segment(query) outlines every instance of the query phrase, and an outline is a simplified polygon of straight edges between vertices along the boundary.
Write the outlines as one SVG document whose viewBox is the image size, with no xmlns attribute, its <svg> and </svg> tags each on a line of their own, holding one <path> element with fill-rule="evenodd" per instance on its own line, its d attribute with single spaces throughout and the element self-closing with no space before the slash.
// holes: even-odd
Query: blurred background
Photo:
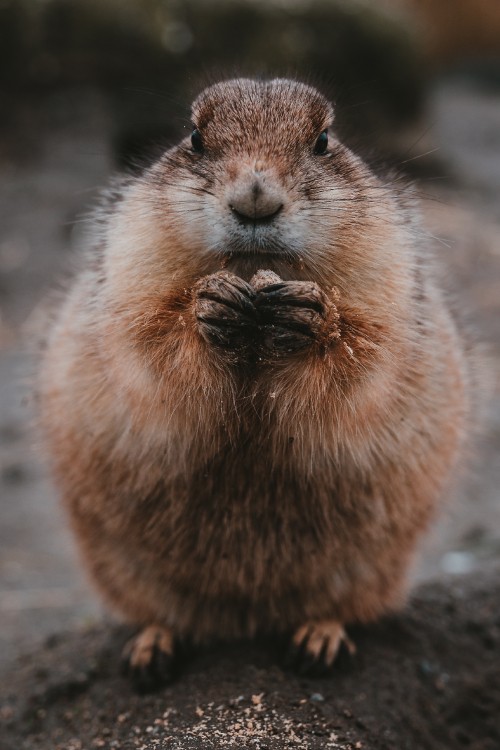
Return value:
<svg viewBox="0 0 500 750">
<path fill-rule="evenodd" d="M 118 170 L 139 170 L 189 127 L 189 101 L 208 82 L 235 75 L 298 76 L 317 85 L 337 103 L 337 126 L 343 138 L 366 157 L 400 167 L 416 181 L 426 225 L 433 237 L 447 287 L 473 338 L 484 343 L 489 358 L 482 364 L 491 382 L 484 423 L 467 480 L 461 484 L 428 537 L 413 576 L 416 581 L 483 568 L 500 555 L 500 29 L 499 0 L 254 0 L 0 0 L 0 664 L 48 634 L 101 617 L 99 605 L 80 572 L 73 545 L 36 443 L 30 385 L 33 368 L 32 344 L 47 294 L 67 276 L 81 243 L 82 221 L 111 174 Z"/>
</svg>

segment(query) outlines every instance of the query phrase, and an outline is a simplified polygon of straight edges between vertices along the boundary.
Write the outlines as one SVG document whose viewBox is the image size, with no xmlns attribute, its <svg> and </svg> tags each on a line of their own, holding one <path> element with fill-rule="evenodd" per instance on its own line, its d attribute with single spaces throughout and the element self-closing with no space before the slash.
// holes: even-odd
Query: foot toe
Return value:
<svg viewBox="0 0 500 750">
<path fill-rule="evenodd" d="M 176 653 L 173 635 L 169 629 L 150 626 L 142 631 L 127 643 L 123 652 L 122 673 L 129 677 L 135 690 L 141 693 L 152 692 L 172 682 L 176 676 Z"/>
<path fill-rule="evenodd" d="M 302 626 L 293 636 L 287 656 L 286 665 L 302 676 L 318 677 L 327 675 L 332 669 L 340 648 L 343 644 L 351 655 L 355 653 L 355 647 L 346 634 L 342 625 L 335 621 L 324 621 Z"/>
</svg>

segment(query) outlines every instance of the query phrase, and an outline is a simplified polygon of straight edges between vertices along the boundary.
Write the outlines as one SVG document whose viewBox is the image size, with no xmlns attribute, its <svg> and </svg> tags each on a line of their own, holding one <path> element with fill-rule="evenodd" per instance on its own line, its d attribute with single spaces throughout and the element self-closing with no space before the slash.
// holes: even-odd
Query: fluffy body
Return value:
<svg viewBox="0 0 500 750">
<path fill-rule="evenodd" d="M 401 603 L 406 574 L 417 540 L 427 525 L 458 463 L 467 426 L 468 376 L 463 346 L 439 289 L 410 194 L 400 183 L 380 179 L 336 138 L 331 128 L 328 152 L 314 153 L 317 136 L 332 125 L 332 108 L 316 90 L 294 82 L 237 80 L 210 87 L 193 105 L 193 121 L 203 139 L 203 153 L 194 152 L 187 138 L 139 177 L 125 181 L 119 197 L 102 214 L 86 264 L 67 295 L 50 330 L 40 373 L 41 421 L 55 474 L 89 573 L 108 602 L 130 622 L 142 626 L 159 625 L 196 640 L 298 629 L 308 622 L 368 622 Z M 237 310 L 234 329 L 218 325 L 216 307 L 240 287 L 257 313 L 247 332 Z M 232 208 L 232 200 L 242 206 L 256 180 L 265 200 L 280 207 L 269 221 L 242 221 Z M 287 317 L 303 316 L 287 339 Z M 277 285 L 282 296 L 278 317 L 272 312 Z M 222 330 L 231 340 L 219 346 L 216 333 Z"/>
</svg>

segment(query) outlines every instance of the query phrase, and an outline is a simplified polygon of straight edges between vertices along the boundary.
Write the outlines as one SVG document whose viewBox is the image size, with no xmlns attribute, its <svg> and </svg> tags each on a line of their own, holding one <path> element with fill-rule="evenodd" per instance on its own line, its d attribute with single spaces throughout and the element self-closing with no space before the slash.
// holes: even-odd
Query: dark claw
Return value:
<svg viewBox="0 0 500 750">
<path fill-rule="evenodd" d="M 243 288 L 239 288 L 234 285 L 225 284 L 223 288 L 211 288 L 201 289 L 198 294 L 198 298 L 211 300 L 212 302 L 219 303 L 241 314 L 245 314 L 251 317 L 255 317 L 255 309 L 253 303 L 255 297 L 255 293 L 249 285 Z M 242 285 L 246 283 L 241 280 Z"/>
<path fill-rule="evenodd" d="M 290 669 L 296 671 L 298 666 L 301 662 L 303 660 L 309 635 L 307 633 L 298 645 L 292 640 L 287 651 L 284 662 L 285 666 Z"/>
<path fill-rule="evenodd" d="M 261 336 L 261 349 L 265 354 L 296 352 L 307 348 L 315 341 L 320 341 L 324 329 L 328 306 L 328 301 L 323 291 L 314 282 L 296 281 L 274 283 L 259 289 L 255 301 L 255 307 L 259 316 Z"/>
<path fill-rule="evenodd" d="M 324 294 L 315 284 L 304 282 L 287 282 L 274 284 L 268 286 L 259 291 L 255 301 L 255 305 L 259 310 L 268 306 L 285 305 L 292 307 L 304 308 L 312 310 L 324 317 L 326 305 L 326 298 Z"/>
<path fill-rule="evenodd" d="M 152 651 L 151 661 L 148 664 L 139 666 L 133 666 L 128 658 L 123 659 L 121 665 L 121 674 L 129 678 L 135 691 L 141 694 L 144 694 L 156 691 L 169 684 L 175 680 L 178 672 L 177 667 L 177 661 L 174 654 L 169 654 L 161 650 L 156 645 Z"/>
<path fill-rule="evenodd" d="M 218 320 L 198 318 L 200 325 L 200 331 L 205 340 L 222 348 L 234 350 L 235 352 L 244 351 L 248 348 L 248 334 L 252 329 L 243 322 L 239 324 L 231 324 Z"/>
<path fill-rule="evenodd" d="M 272 323 L 279 327 L 287 328 L 291 330 L 300 332 L 311 337 L 314 335 L 314 331 L 320 329 L 322 321 L 318 313 L 310 309 L 305 308 L 291 307 L 287 305 L 275 308 L 272 312 Z"/>
<path fill-rule="evenodd" d="M 257 293 L 247 282 L 225 271 L 202 278 L 196 285 L 196 317 L 198 321 L 200 333 L 207 342 L 225 349 L 230 349 L 240 352 L 248 348 L 251 335 L 256 329 L 257 315 L 253 302 Z"/>
<path fill-rule="evenodd" d="M 156 659 L 156 673 L 162 685 L 166 685 L 176 679 L 177 673 L 176 667 L 177 665 L 175 655 L 169 654 L 157 649 L 158 653 Z"/>
<path fill-rule="evenodd" d="M 326 661 L 326 654 L 329 640 L 325 639 L 319 655 L 316 657 L 311 654 L 307 653 L 299 667 L 299 673 L 303 676 L 313 677 L 315 678 L 324 677 L 331 673 L 333 665 L 328 665 Z"/>
<path fill-rule="evenodd" d="M 308 651 L 307 647 L 309 636 L 308 634 L 302 641 L 299 646 L 292 642 L 289 648 L 285 661 L 285 667 L 293 671 L 303 677 L 311 677 L 315 678 L 324 677 L 331 673 L 333 666 L 326 663 L 326 654 L 328 646 L 328 642 L 326 638 L 320 652 L 317 656 Z"/>
<path fill-rule="evenodd" d="M 142 694 L 153 692 L 158 689 L 161 685 L 157 683 L 156 677 L 149 667 L 137 667 L 132 668 L 130 676 L 133 688 L 137 693 Z"/>
<path fill-rule="evenodd" d="M 299 351 L 308 347 L 311 345 L 312 337 L 312 333 L 301 332 L 273 325 L 268 327 L 263 327 L 262 338 L 262 347 L 264 351 L 291 352 Z"/>
<path fill-rule="evenodd" d="M 245 324 L 250 325 L 256 314 L 249 315 L 222 302 L 215 301 L 209 298 L 202 298 L 198 300 L 197 311 L 197 319 L 204 321 L 213 321 L 221 325 L 236 325 Z"/>
<path fill-rule="evenodd" d="M 119 667 L 120 676 L 124 677 L 128 677 L 130 672 L 130 663 L 128 658 L 122 658 L 120 662 Z"/>
</svg>

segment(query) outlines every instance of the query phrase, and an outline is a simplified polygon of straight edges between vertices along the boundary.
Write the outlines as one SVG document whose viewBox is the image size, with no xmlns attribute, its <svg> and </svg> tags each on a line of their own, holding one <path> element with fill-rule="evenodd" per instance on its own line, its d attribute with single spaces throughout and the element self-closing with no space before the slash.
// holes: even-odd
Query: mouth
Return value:
<svg viewBox="0 0 500 750">
<path fill-rule="evenodd" d="M 219 254 L 225 257 L 236 258 L 270 257 L 269 256 L 292 260 L 297 258 L 297 252 L 286 243 L 284 242 L 282 237 L 275 231 L 270 231 L 260 224 L 247 226 L 243 232 L 232 232 L 228 238 L 224 246 L 219 249 Z"/>
<path fill-rule="evenodd" d="M 305 268 L 304 260 L 298 253 L 283 247 L 272 247 L 268 247 L 256 249 L 255 247 L 235 248 L 227 249 L 218 253 L 218 261 L 221 268 L 232 272 L 248 281 L 258 271 L 263 269 L 274 271 L 283 279 L 296 278 L 301 278 Z"/>
<path fill-rule="evenodd" d="M 297 254 L 289 249 L 282 247 L 270 247 L 264 248 L 246 247 L 242 248 L 238 247 L 229 247 L 219 252 L 219 255 L 229 258 L 240 258 L 277 257 L 283 259 L 288 258 L 293 259 L 297 257 Z"/>
<path fill-rule="evenodd" d="M 249 277 L 258 270 L 263 268 L 272 270 L 281 269 L 281 276 L 285 272 L 284 269 L 289 269 L 301 264 L 302 260 L 297 254 L 285 249 L 268 248 L 259 250 L 253 249 L 231 249 L 220 253 L 219 258 L 221 265 L 225 268 L 245 277 Z"/>
</svg>

